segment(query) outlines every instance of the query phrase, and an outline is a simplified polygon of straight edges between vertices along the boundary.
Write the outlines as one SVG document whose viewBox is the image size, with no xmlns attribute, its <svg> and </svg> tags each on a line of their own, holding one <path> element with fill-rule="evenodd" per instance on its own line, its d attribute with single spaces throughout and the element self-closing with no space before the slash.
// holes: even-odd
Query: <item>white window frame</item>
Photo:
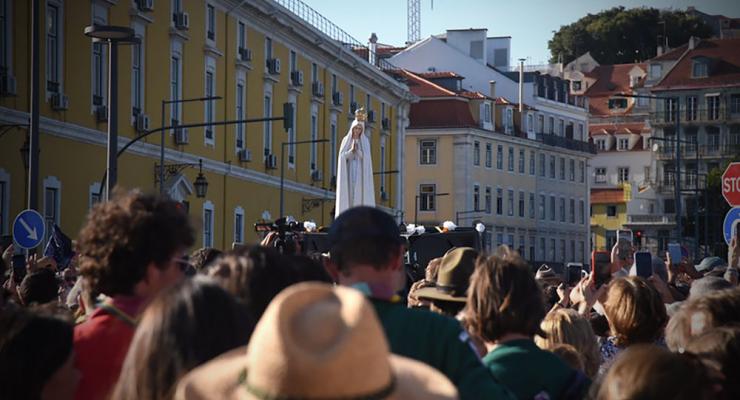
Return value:
<svg viewBox="0 0 740 400">
<path fill-rule="evenodd" d="M 486 186 L 485 191 L 485 201 L 484 205 L 486 214 L 491 214 L 492 212 L 492 189 L 490 186 Z"/>
<path fill-rule="evenodd" d="M 319 169 L 318 162 L 318 143 L 315 141 L 318 140 L 318 122 L 319 118 L 318 113 L 318 108 L 316 105 L 312 105 L 311 109 L 310 134 L 310 138 L 311 142 L 310 145 L 309 168 L 311 172 L 313 172 Z"/>
<path fill-rule="evenodd" d="M 293 72 L 297 70 L 297 54 L 295 50 L 291 49 L 290 51 L 289 49 L 289 72 Z"/>
<path fill-rule="evenodd" d="M 437 165 L 437 139 L 423 139 L 419 141 L 419 165 Z"/>
<path fill-rule="evenodd" d="M 266 159 L 269 154 L 272 154 L 272 121 L 267 121 L 263 123 L 263 151 L 264 159 Z M 263 111 L 263 116 L 269 119 L 272 115 L 273 101 L 272 86 L 266 83 L 264 93 L 262 105 Z"/>
<path fill-rule="evenodd" d="M 507 189 L 507 215 L 510 216 L 514 216 L 515 214 L 514 191 L 512 188 L 508 188 L 510 189 Z"/>
<path fill-rule="evenodd" d="M 211 57 L 206 57 L 206 62 L 204 76 L 204 96 L 209 97 L 216 96 L 217 77 L 216 76 L 216 61 Z M 216 111 L 216 107 L 215 100 L 208 100 L 203 102 L 204 104 L 204 121 L 209 123 L 215 121 Z M 207 146 L 215 146 L 216 136 L 216 131 L 215 126 L 204 126 L 204 144 Z M 209 88 L 209 75 L 211 80 L 210 89 Z M 210 139 L 208 135 L 209 130 L 211 134 Z"/>
<path fill-rule="evenodd" d="M 55 224 L 61 227 L 61 214 L 62 210 L 61 206 L 62 188 L 62 183 L 56 176 L 48 176 L 43 179 L 43 190 L 42 194 L 43 198 L 43 215 L 46 228 L 46 236 L 44 239 L 44 243 L 48 238 L 54 223 Z M 54 217 L 52 221 L 47 220 L 48 210 L 49 204 L 47 204 L 46 193 L 48 189 L 56 190 L 56 195 L 54 207 Z"/>
<path fill-rule="evenodd" d="M 519 159 L 518 164 L 519 168 L 518 171 L 521 175 L 526 173 L 526 157 L 525 155 L 526 153 L 524 149 L 519 149 Z"/>
<path fill-rule="evenodd" d="M 217 14 L 216 7 L 213 3 L 207 2 L 205 4 L 205 35 L 206 41 L 210 44 L 215 43 L 216 39 L 216 33 L 217 29 L 216 25 L 217 21 Z M 212 39 L 207 35 L 212 32 Z M 212 9 L 212 16 L 210 13 Z"/>
<path fill-rule="evenodd" d="M 183 44 L 179 41 L 175 40 L 171 42 L 171 48 L 169 64 L 170 65 L 169 72 L 169 92 L 170 100 L 177 100 L 182 99 L 182 90 L 183 84 L 182 80 L 183 74 Z M 177 120 L 178 124 L 182 124 L 182 108 L 180 103 L 170 103 L 170 124 L 173 120 Z M 174 132 L 174 129 L 169 132 Z"/>
<path fill-rule="evenodd" d="M 419 212 L 425 212 L 436 211 L 436 184 L 419 184 Z M 433 189 L 430 191 L 423 191 L 429 188 Z"/>
<path fill-rule="evenodd" d="M 44 40 L 45 52 L 44 56 L 46 73 L 45 73 L 47 98 L 56 92 L 50 92 L 48 82 L 55 78 L 58 85 L 58 93 L 64 93 L 64 45 L 65 15 L 64 11 L 65 5 L 63 0 L 47 0 L 44 9 L 44 19 L 42 23 L 44 24 Z M 57 12 L 57 16 L 56 48 L 54 52 L 56 53 L 56 66 L 53 72 L 56 76 L 51 75 L 52 69 L 50 65 L 51 60 L 49 56 L 50 52 L 49 41 L 50 32 L 48 30 L 48 12 L 50 7 L 56 8 Z M 94 10 L 95 3 L 92 4 Z"/>
<path fill-rule="evenodd" d="M 9 233 L 10 225 L 9 218 L 10 220 L 10 210 L 11 184 L 11 175 L 4 169 L 0 168 L 0 182 L 4 188 L 0 193 L 0 233 L 4 235 Z"/>
<path fill-rule="evenodd" d="M 242 120 L 246 118 L 246 80 L 242 77 L 238 77 L 235 89 L 235 118 L 238 120 Z M 247 148 L 246 141 L 246 123 L 240 123 L 235 126 L 235 147 L 237 151 Z"/>
<path fill-rule="evenodd" d="M 386 174 L 387 153 L 386 142 L 386 136 L 381 134 L 380 139 L 380 149 L 379 172 L 380 172 L 379 176 L 381 192 L 386 192 L 387 188 L 386 181 L 387 183 Z"/>
<path fill-rule="evenodd" d="M 236 42 L 237 50 L 237 57 L 239 48 L 248 48 L 247 45 L 248 30 L 246 21 L 240 18 L 237 23 L 236 30 L 236 34 L 237 38 Z M 243 32 L 240 32 L 240 30 L 243 26 Z"/>
<path fill-rule="evenodd" d="M 131 45 L 131 52 L 132 56 L 131 65 L 131 93 L 132 125 L 136 125 L 136 117 L 134 117 L 134 108 L 137 108 L 141 114 L 145 114 L 145 52 L 145 28 L 143 24 L 135 22 L 131 25 L 135 32 L 136 37 L 141 43 Z M 138 71 L 138 86 L 136 83 L 136 77 Z M 135 63 L 138 54 L 138 67 Z M 137 102 L 139 103 L 137 107 Z"/>
<path fill-rule="evenodd" d="M 214 240 L 215 212 L 215 208 L 213 203 L 210 200 L 204 201 L 202 215 L 203 231 L 202 235 L 203 239 L 203 247 L 213 247 Z M 210 211 L 210 220 L 206 220 L 206 211 Z M 208 231 L 209 235 L 206 235 Z"/>
<path fill-rule="evenodd" d="M 628 167 L 618 167 L 617 170 L 617 179 L 618 183 L 627 183 L 629 182 L 629 178 L 630 168 Z"/>
<path fill-rule="evenodd" d="M 618 138 L 618 150 L 622 151 L 626 151 L 629 150 L 629 139 L 627 138 Z"/>
<path fill-rule="evenodd" d="M 330 161 L 330 171 L 332 178 L 336 179 L 337 163 L 337 134 L 337 114 L 332 111 L 330 118 L 330 151 L 331 151 L 329 159 Z"/>
<path fill-rule="evenodd" d="M 244 210 L 241 206 L 237 206 L 234 211 L 234 228 L 233 243 L 240 244 L 244 244 Z M 237 216 L 241 217 L 240 222 L 237 218 Z"/>
<path fill-rule="evenodd" d="M 89 187 L 88 205 L 88 209 L 92 209 L 93 206 L 102 200 L 102 196 L 103 194 L 101 190 L 101 182 L 93 182 Z"/>
<path fill-rule="evenodd" d="M 287 144 L 287 164 L 289 169 L 295 169 L 296 161 L 296 144 Z M 288 142 L 291 143 L 296 141 L 297 119 L 297 113 L 295 112 L 293 114 L 292 128 L 288 130 Z M 289 92 L 288 98 L 288 102 L 292 104 L 295 111 L 297 109 L 297 95 L 293 92 Z"/>
<path fill-rule="evenodd" d="M 473 196 L 472 201 L 473 199 L 473 205 L 472 209 L 477 211 L 481 210 L 480 205 L 481 204 L 480 200 L 480 193 L 481 195 L 480 189 L 480 185 L 476 183 L 476 184 L 473 185 Z"/>
<path fill-rule="evenodd" d="M 488 142 L 487 142 L 485 146 L 485 167 L 489 169 L 492 168 L 492 160 L 493 156 L 492 151 L 492 143 Z"/>
<path fill-rule="evenodd" d="M 13 34 L 14 24 L 13 1 L 11 0 L 0 0 L 0 6 L 3 17 L 3 23 L 0 27 L 0 40 L 2 40 L 2 46 L 0 49 L 0 68 L 5 68 L 7 74 L 12 76 L 13 72 Z"/>
<path fill-rule="evenodd" d="M 497 145 L 497 147 L 496 168 L 500 170 L 503 170 L 503 145 Z"/>
<path fill-rule="evenodd" d="M 478 141 L 474 141 L 473 148 L 473 165 L 476 166 L 480 166 L 480 142 Z"/>
</svg>

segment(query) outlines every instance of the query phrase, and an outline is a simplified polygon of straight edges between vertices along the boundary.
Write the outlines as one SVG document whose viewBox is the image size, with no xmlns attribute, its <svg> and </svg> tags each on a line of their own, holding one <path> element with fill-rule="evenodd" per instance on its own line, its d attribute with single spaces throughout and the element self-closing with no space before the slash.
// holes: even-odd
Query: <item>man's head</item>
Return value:
<svg viewBox="0 0 740 400">
<path fill-rule="evenodd" d="M 180 259 L 185 250 L 194 243 L 194 232 L 184 211 L 176 202 L 166 198 L 144 194 L 140 191 L 120 192 L 110 201 L 96 205 L 90 213 L 86 223 L 79 234 L 80 260 L 80 272 L 91 284 L 94 291 L 110 296 L 121 295 L 150 296 L 180 279 L 182 275 Z"/>
<path fill-rule="evenodd" d="M 206 273 L 207 268 L 219 257 L 223 254 L 220 250 L 210 247 L 204 247 L 194 251 L 190 256 L 190 262 L 196 271 L 200 273 Z"/>
<path fill-rule="evenodd" d="M 379 272 L 389 270 L 397 270 L 402 272 L 403 243 L 398 226 L 392 217 L 379 209 L 364 206 L 352 208 L 344 212 L 333 222 L 329 231 L 330 257 L 330 264 L 338 270 L 341 275 L 347 276 L 352 274 L 357 267 L 370 267 Z"/>
</svg>

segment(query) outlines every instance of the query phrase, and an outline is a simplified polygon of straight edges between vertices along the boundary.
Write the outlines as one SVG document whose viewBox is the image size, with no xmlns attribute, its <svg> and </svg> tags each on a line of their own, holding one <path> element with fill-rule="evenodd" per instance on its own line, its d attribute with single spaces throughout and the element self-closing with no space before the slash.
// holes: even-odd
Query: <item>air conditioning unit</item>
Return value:
<svg viewBox="0 0 740 400">
<path fill-rule="evenodd" d="M 354 114 L 358 107 L 357 102 L 354 102 L 354 101 L 350 103 L 350 113 Z"/>
<path fill-rule="evenodd" d="M 189 29 L 189 17 L 188 13 L 184 12 L 179 12 L 175 14 L 174 18 L 175 22 L 176 29 L 187 30 Z"/>
<path fill-rule="evenodd" d="M 321 170 L 315 170 L 311 172 L 311 180 L 314 182 L 319 182 L 323 180 L 323 174 Z"/>
<path fill-rule="evenodd" d="M 381 190 L 380 195 L 381 200 L 383 201 L 387 201 L 389 198 L 389 196 L 387 192 L 383 190 Z"/>
<path fill-rule="evenodd" d="M 95 109 L 95 114 L 97 122 L 104 122 L 108 120 L 108 110 L 106 106 L 102 105 L 101 106 L 97 106 Z"/>
<path fill-rule="evenodd" d="M 265 165 L 267 169 L 277 169 L 277 157 L 273 154 L 268 154 L 265 159 Z"/>
<path fill-rule="evenodd" d="M 179 127 L 175 128 L 174 140 L 176 145 L 185 145 L 189 143 L 189 139 L 188 132 L 187 128 L 182 128 Z"/>
<path fill-rule="evenodd" d="M 274 59 L 269 59 L 267 60 L 267 64 L 268 72 L 273 75 L 279 75 L 281 71 L 280 60 L 276 58 L 272 58 Z"/>
<path fill-rule="evenodd" d="M 312 92 L 315 97 L 319 97 L 323 98 L 324 96 L 324 87 L 323 83 L 319 82 L 314 82 L 312 85 Z"/>
<path fill-rule="evenodd" d="M 240 47 L 238 50 L 240 60 L 246 62 L 248 62 L 252 60 L 252 53 L 251 49 L 245 48 Z"/>
<path fill-rule="evenodd" d="M 136 0 L 136 2 L 137 6 L 140 11 L 153 11 L 154 5 L 154 0 Z"/>
<path fill-rule="evenodd" d="M 7 73 L 0 78 L 0 94 L 5 96 L 10 95 L 17 95 L 17 82 L 15 77 Z"/>
<path fill-rule="evenodd" d="M 251 150 L 247 149 L 242 149 L 238 151 L 238 157 L 240 162 L 250 162 L 252 157 L 251 152 Z"/>
<path fill-rule="evenodd" d="M 67 110 L 69 107 L 69 100 L 67 96 L 61 93 L 54 93 L 51 97 L 51 103 L 52 109 L 58 111 Z"/>
<path fill-rule="evenodd" d="M 369 110 L 367 113 L 367 118 L 368 122 L 372 123 L 375 122 L 375 114 L 374 110 Z"/>
<path fill-rule="evenodd" d="M 141 113 L 136 116 L 136 130 L 141 133 L 146 133 L 149 129 L 150 124 L 150 120 L 148 116 L 142 113 Z"/>
<path fill-rule="evenodd" d="M 294 86 L 303 86 L 304 82 L 304 75 L 303 71 L 297 70 L 291 72 L 291 81 Z"/>
<path fill-rule="evenodd" d="M 384 130 L 389 130 L 390 128 L 390 122 L 389 118 L 383 118 L 381 122 L 383 131 Z"/>
<path fill-rule="evenodd" d="M 334 92 L 332 97 L 333 103 L 335 106 L 339 106 L 343 105 L 343 93 L 341 92 Z"/>
</svg>

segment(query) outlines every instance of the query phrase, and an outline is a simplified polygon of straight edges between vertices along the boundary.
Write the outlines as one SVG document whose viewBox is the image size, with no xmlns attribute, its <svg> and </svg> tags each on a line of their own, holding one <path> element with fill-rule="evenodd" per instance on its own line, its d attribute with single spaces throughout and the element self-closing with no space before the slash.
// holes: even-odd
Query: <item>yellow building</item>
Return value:
<svg viewBox="0 0 740 400">
<path fill-rule="evenodd" d="M 229 249 L 234 242 L 253 242 L 252 223 L 269 214 L 273 220 L 279 216 L 280 168 L 285 167 L 285 214 L 300 220 L 313 220 L 319 225 L 330 225 L 332 215 L 337 146 L 349 128 L 355 107 L 364 107 L 372 113 L 368 128 L 372 146 L 377 204 L 392 212 L 401 208 L 400 175 L 386 172 L 400 170 L 405 117 L 411 97 L 407 87 L 355 54 L 358 45 L 346 44 L 348 36 L 325 19 L 318 28 L 306 22 L 324 18 L 298 1 L 237 0 L 103 1 L 41 0 L 41 61 L 39 211 L 71 236 L 76 236 L 91 205 L 96 201 L 106 164 L 107 122 L 107 48 L 84 35 L 83 28 L 94 23 L 132 27 L 142 45 L 119 46 L 118 113 L 120 147 L 148 130 L 167 125 L 281 116 L 284 102 L 295 103 L 295 129 L 286 133 L 281 122 L 170 129 L 165 136 L 166 164 L 197 164 L 201 159 L 208 186 L 206 198 L 197 198 L 191 185 L 198 173 L 197 167 L 168 172 L 164 187 L 172 197 L 185 203 L 203 235 L 196 244 Z M 2 39 L 0 121 L 0 195 L 0 232 L 8 234 L 13 217 L 26 206 L 26 173 L 19 150 L 24 146 L 27 128 L 9 126 L 28 124 L 30 84 L 30 1 L 0 0 Z M 159 162 L 160 134 L 154 134 L 133 145 L 119 159 L 119 186 L 157 191 L 156 166 Z M 199 98 L 219 95 L 219 100 L 183 102 L 163 108 L 162 100 Z M 322 140 L 329 141 L 285 146 L 285 160 L 279 159 L 284 142 Z"/>
<path fill-rule="evenodd" d="M 631 189 L 629 185 L 624 185 L 623 187 L 617 188 L 595 188 L 591 190 L 591 218 L 590 218 L 592 237 L 592 246 L 593 250 L 610 250 L 616 242 L 616 231 L 623 228 L 627 221 L 627 203 L 631 197 Z"/>
</svg>

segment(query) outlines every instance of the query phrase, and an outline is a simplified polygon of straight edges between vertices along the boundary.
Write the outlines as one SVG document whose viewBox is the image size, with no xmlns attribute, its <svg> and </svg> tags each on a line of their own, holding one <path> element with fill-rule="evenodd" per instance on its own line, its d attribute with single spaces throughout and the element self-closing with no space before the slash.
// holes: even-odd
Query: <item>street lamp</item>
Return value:
<svg viewBox="0 0 740 400">
<path fill-rule="evenodd" d="M 681 145 L 680 132 L 680 97 L 676 96 L 670 96 L 666 97 L 660 96 L 652 96 L 624 93 L 623 92 L 614 97 L 619 98 L 641 98 L 665 100 L 670 100 L 676 103 L 675 113 L 675 117 L 676 165 L 675 172 L 674 189 L 676 216 L 676 237 L 680 238 L 682 235 L 682 223 L 681 218 L 682 214 L 680 180 L 681 158 L 680 143 Z M 668 108 L 668 112 L 670 112 L 670 108 Z"/>
<path fill-rule="evenodd" d="M 202 159 L 199 159 L 198 163 L 161 164 L 155 164 L 155 181 L 162 179 L 166 179 L 179 173 L 186 168 L 198 166 L 200 172 L 194 182 L 194 184 L 197 198 L 205 198 L 207 193 L 208 184 L 207 180 L 202 172 Z M 159 182 L 160 188 L 164 188 L 164 180 Z"/>
<path fill-rule="evenodd" d="M 281 142 L 281 147 L 280 164 L 281 162 L 280 170 L 281 174 L 280 179 L 279 209 L 281 219 L 284 215 L 284 185 L 285 173 L 284 162 L 285 156 L 284 158 L 285 147 L 289 145 L 305 144 L 310 143 L 322 143 L 329 142 L 329 139 L 318 139 L 314 140 L 307 140 L 287 142 Z"/>
<path fill-rule="evenodd" d="M 109 88 L 108 93 L 108 134 L 107 157 L 107 167 L 106 200 L 110 198 L 111 193 L 117 182 L 118 119 L 118 81 L 118 44 L 133 44 L 140 43 L 139 39 L 135 37 L 135 33 L 132 28 L 121 26 L 114 26 L 93 24 L 84 28 L 84 34 L 89 37 L 93 38 L 93 41 L 107 42 L 109 47 L 108 84 Z"/>
<path fill-rule="evenodd" d="M 20 150 L 24 168 L 24 170 L 28 171 L 29 167 L 30 148 L 28 135 L 27 135 L 23 144 Z"/>
<path fill-rule="evenodd" d="M 418 225 L 418 219 L 419 203 L 420 195 L 417 194 L 415 197 L 415 204 L 414 223 Z M 437 197 L 446 196 L 450 194 L 448 193 L 435 193 L 430 195 L 436 198 Z"/>
</svg>

